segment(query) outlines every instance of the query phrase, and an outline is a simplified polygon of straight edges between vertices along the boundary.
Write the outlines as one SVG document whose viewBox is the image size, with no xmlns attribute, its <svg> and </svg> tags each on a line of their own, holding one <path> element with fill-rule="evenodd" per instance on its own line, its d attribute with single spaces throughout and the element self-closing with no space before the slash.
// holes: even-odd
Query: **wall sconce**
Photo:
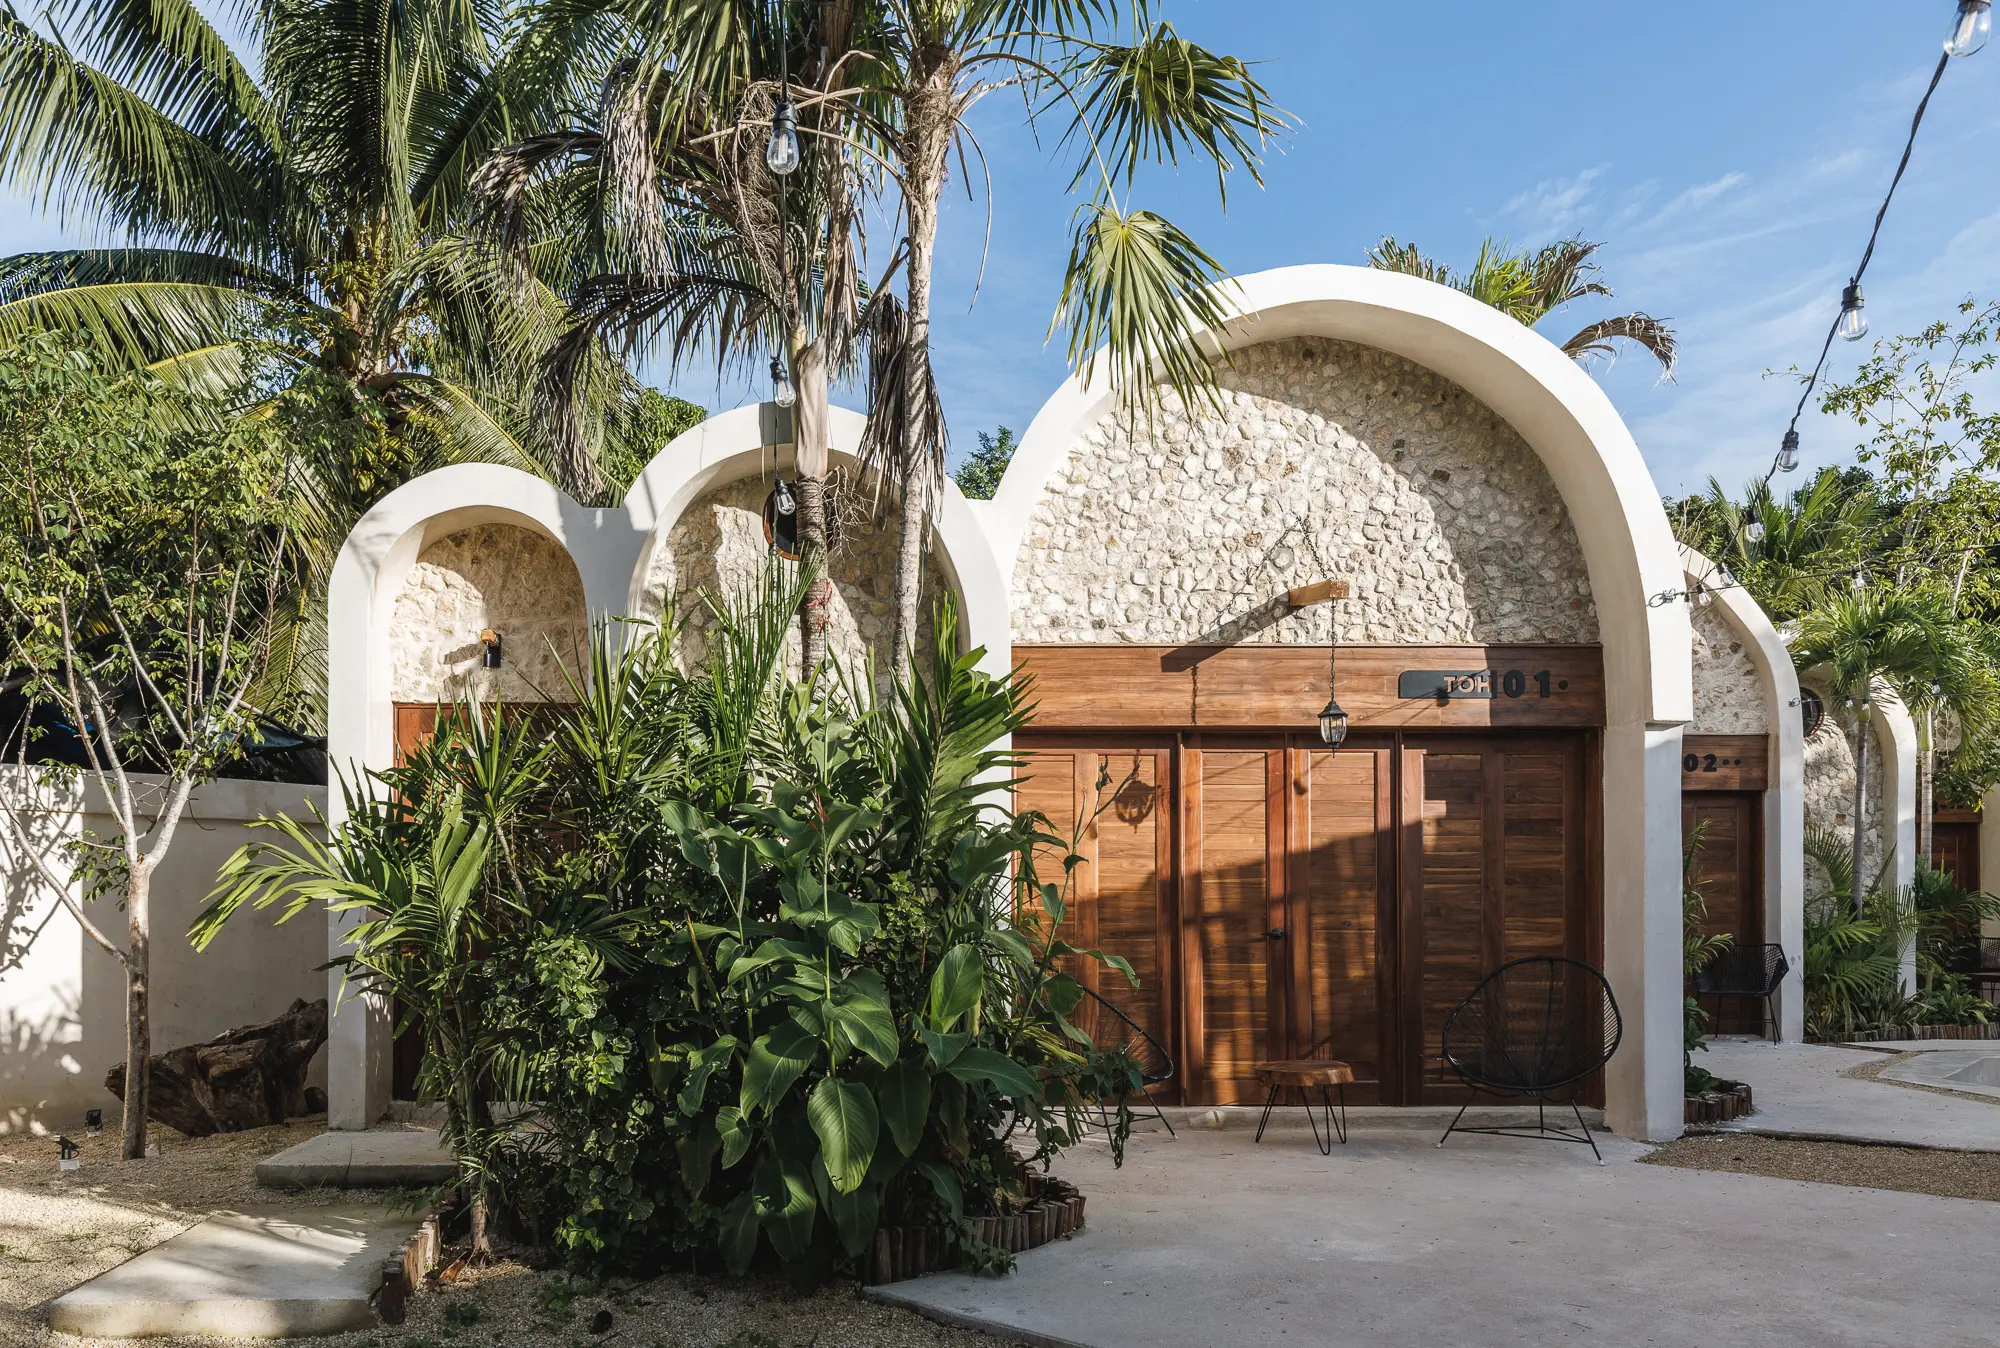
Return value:
<svg viewBox="0 0 2000 1348">
<path fill-rule="evenodd" d="M 70 1173 L 81 1169 L 81 1163 L 78 1146 L 65 1136 L 59 1135 L 57 1139 L 59 1150 L 59 1170 Z"/>
<path fill-rule="evenodd" d="M 495 629 L 487 628 L 480 631 L 479 638 L 482 648 L 482 668 L 489 670 L 500 670 L 503 665 L 503 638 L 501 633 Z"/>
<path fill-rule="evenodd" d="M 86 1133 L 91 1136 L 101 1135 L 103 1123 L 103 1112 L 101 1108 L 93 1108 L 86 1111 L 85 1118 Z"/>
</svg>

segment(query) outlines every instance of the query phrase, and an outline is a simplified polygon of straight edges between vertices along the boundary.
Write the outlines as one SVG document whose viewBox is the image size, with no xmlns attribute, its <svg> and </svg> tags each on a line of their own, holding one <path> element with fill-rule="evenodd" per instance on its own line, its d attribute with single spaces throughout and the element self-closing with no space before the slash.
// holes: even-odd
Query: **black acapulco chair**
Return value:
<svg viewBox="0 0 2000 1348">
<path fill-rule="evenodd" d="M 1732 944 L 1720 951 L 1694 973 L 1693 982 L 1697 998 L 1749 998 L 1762 1000 L 1769 1025 L 1769 1040 L 1775 1046 L 1779 1037 L 1779 1021 L 1775 999 L 1791 967 L 1779 944 Z"/>
<path fill-rule="evenodd" d="M 1578 1086 L 1607 1063 L 1622 1041 L 1622 1016 L 1601 972 L 1577 960 L 1537 955 L 1512 961 L 1498 967 L 1448 1016 L 1442 1031 L 1443 1058 L 1473 1091 L 1437 1145 L 1441 1148 L 1454 1131 L 1585 1143 L 1601 1165 L 1604 1161 L 1577 1105 L 1573 1088 L 1569 1097 L 1577 1131 L 1546 1123 L 1548 1096 Z M 1537 1128 L 1459 1127 L 1466 1108 L 1481 1094 L 1534 1098 L 1538 1111 Z"/>
<path fill-rule="evenodd" d="M 1152 1088 L 1173 1078 L 1176 1069 L 1174 1062 L 1162 1044 L 1127 1013 L 1099 994 L 1085 987 L 1083 997 L 1072 1014 L 1070 1021 L 1101 1049 L 1123 1049 L 1139 1065 L 1141 1079 L 1140 1090 L 1152 1115 L 1165 1125 L 1170 1136 L 1178 1136 L 1152 1093 Z M 1110 1110 L 1118 1101 L 1099 1101 L 1096 1106 L 1099 1124 L 1108 1133 L 1112 1126 Z"/>
</svg>

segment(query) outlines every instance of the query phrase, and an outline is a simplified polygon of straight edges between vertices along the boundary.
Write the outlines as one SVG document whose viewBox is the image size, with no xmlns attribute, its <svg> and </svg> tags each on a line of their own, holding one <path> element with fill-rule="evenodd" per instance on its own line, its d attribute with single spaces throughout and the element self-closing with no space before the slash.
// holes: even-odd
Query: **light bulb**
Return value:
<svg viewBox="0 0 2000 1348">
<path fill-rule="evenodd" d="M 1992 21 L 1990 0 L 1960 0 L 1950 33 L 1944 43 L 1944 51 L 1951 57 L 1968 56 L 1977 52 L 1984 46 L 1990 34 Z"/>
<path fill-rule="evenodd" d="M 798 167 L 800 160 L 796 109 L 789 97 L 781 95 L 773 112 L 771 131 L 765 154 L 767 166 L 773 174 L 782 177 L 790 174 Z"/>
<path fill-rule="evenodd" d="M 773 355 L 770 364 L 770 372 L 774 387 L 774 401 L 780 408 L 790 408 L 796 403 L 796 392 L 790 380 L 783 361 L 779 356 Z"/>
<path fill-rule="evenodd" d="M 1837 327 L 1838 335 L 1847 341 L 1857 341 L 1864 337 L 1869 329 L 1864 312 L 1864 301 L 1859 283 L 1850 283 L 1843 291 L 1841 312 Z"/>
<path fill-rule="evenodd" d="M 1745 539 L 1754 544 L 1763 542 L 1765 534 L 1764 526 L 1758 521 L 1753 520 L 1745 524 L 1742 531 Z"/>
<path fill-rule="evenodd" d="M 1781 448 L 1776 459 L 1776 465 L 1779 470 L 1788 473 L 1796 470 L 1799 465 L 1799 436 L 1795 429 L 1788 429 L 1781 440 Z"/>
</svg>

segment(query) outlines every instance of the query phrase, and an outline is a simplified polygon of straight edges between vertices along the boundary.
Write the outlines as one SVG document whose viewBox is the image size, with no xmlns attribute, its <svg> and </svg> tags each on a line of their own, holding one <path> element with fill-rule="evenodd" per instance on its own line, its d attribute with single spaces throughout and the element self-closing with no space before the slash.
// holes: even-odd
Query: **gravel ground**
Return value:
<svg viewBox="0 0 2000 1348">
<path fill-rule="evenodd" d="M 862 1301 L 851 1284 L 800 1296 L 782 1285 L 670 1275 L 640 1283 L 596 1284 L 508 1261 L 412 1299 L 407 1324 L 326 1339 L 285 1341 L 300 1348 L 473 1348 L 486 1344 L 536 1348 L 580 1348 L 601 1343 L 622 1348 L 991 1348 L 1001 1340 L 936 1324 L 908 1312 Z M 317 1133 L 324 1125 L 316 1121 L 196 1140 L 160 1128 L 161 1157 L 142 1163 L 122 1162 L 115 1132 L 80 1140 L 84 1167 L 72 1175 L 58 1171 L 54 1138 L 0 1135 L 0 1344 L 8 1348 L 131 1348 L 132 1341 L 87 1339 L 51 1333 L 42 1321 L 40 1304 L 169 1238 L 215 1210 L 251 1211 L 355 1201 L 359 1193 L 332 1189 L 279 1192 L 256 1187 L 255 1162 Z M 145 1339 L 146 1348 L 210 1348 L 249 1341 L 205 1338 Z"/>
<path fill-rule="evenodd" d="M 2000 1154 L 1807 1141 L 1735 1133 L 1691 1136 L 1662 1146 L 1645 1159 L 1643 1163 L 1938 1196 L 2000 1201 Z"/>
</svg>

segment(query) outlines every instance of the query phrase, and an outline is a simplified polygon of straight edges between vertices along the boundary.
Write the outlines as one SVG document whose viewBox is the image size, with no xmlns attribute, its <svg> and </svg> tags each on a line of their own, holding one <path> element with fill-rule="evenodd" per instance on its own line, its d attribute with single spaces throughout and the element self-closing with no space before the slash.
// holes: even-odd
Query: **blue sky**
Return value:
<svg viewBox="0 0 2000 1348">
<path fill-rule="evenodd" d="M 1763 371 L 1811 361 L 1861 249 L 1952 10 L 1951 0 L 1827 0 L 1814 4 L 1697 0 L 1668 5 L 1464 2 L 1386 5 L 1345 0 L 1161 0 L 1182 33 L 1246 58 L 1300 125 L 1266 165 L 1266 190 L 1236 182 L 1226 215 L 1214 207 L 1211 174 L 1143 176 L 1136 201 L 1175 218 L 1234 272 L 1312 261 L 1356 262 L 1386 232 L 1463 265 L 1488 233 L 1531 245 L 1578 231 L 1607 245 L 1600 255 L 1617 300 L 1571 307 L 1545 324 L 1558 341 L 1594 317 L 1635 307 L 1674 321 L 1684 352 L 1677 382 L 1662 384 L 1650 359 L 1635 351 L 1596 373 L 1633 429 L 1663 493 L 1698 488 L 1712 472 L 1733 488 L 1768 465 L 1797 388 Z M 949 202 L 941 242 L 935 337 L 939 374 L 957 447 L 1003 422 L 1021 431 L 1065 375 L 1061 348 L 1044 342 L 1068 245 L 1068 182 L 1021 124 L 1019 102 L 996 96 L 976 117 L 996 191 L 987 248 L 987 200 Z M 1874 335 L 1920 327 L 1968 296 L 2000 292 L 2000 41 L 1947 71 L 1865 282 Z M 26 202 L 0 197 L 0 252 L 52 246 L 66 235 Z M 1802 428 L 1807 466 L 1852 460 L 1855 432 L 1810 413 Z M 718 410 L 763 392 L 713 375 L 686 378 L 675 391 Z M 1864 348 L 1836 343 L 1831 375 L 1850 372 Z"/>
</svg>

